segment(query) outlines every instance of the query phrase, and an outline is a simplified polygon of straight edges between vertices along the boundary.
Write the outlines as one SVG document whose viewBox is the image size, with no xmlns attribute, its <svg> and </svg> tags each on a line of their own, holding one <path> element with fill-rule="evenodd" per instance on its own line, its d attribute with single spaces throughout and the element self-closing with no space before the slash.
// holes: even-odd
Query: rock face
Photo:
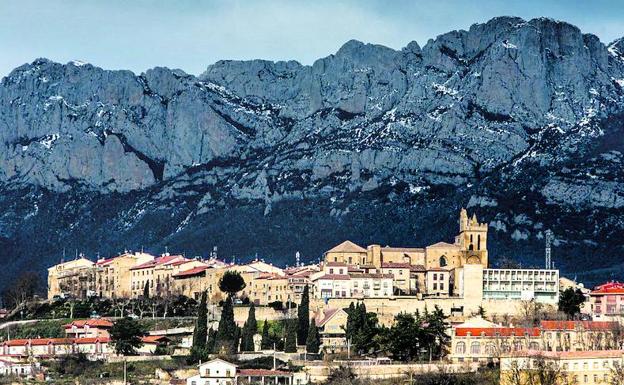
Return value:
<svg viewBox="0 0 624 385">
<path fill-rule="evenodd" d="M 624 118 L 624 39 L 605 46 L 599 39 L 569 24 L 551 20 L 502 17 L 433 38 L 422 48 L 414 41 L 400 51 L 350 40 L 336 53 L 307 66 L 295 62 L 219 61 L 197 78 L 175 69 L 155 68 L 139 76 L 127 71 L 108 71 L 76 61 L 64 65 L 40 59 L 16 69 L 0 83 L 0 262 L 0 278 L 25 267 L 40 269 L 60 260 L 63 251 L 110 254 L 124 249 L 146 247 L 157 253 L 165 246 L 194 255 L 206 254 L 216 244 L 224 257 L 262 255 L 277 262 L 293 262 L 296 249 L 313 260 L 344 237 L 363 243 L 418 245 L 454 236 L 458 208 L 467 205 L 492 224 L 491 246 L 494 261 L 503 255 L 537 265 L 543 256 L 543 232 L 550 227 L 556 235 L 554 258 L 570 274 L 619 264 L 624 236 L 623 126 Z"/>
</svg>

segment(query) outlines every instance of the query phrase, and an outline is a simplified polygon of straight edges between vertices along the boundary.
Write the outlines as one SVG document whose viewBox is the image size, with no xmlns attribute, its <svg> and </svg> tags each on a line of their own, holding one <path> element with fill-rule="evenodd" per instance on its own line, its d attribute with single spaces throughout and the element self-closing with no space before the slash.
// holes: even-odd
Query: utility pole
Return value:
<svg viewBox="0 0 624 385">
<path fill-rule="evenodd" d="M 126 359 L 124 359 L 123 366 L 123 384 L 126 385 L 127 385 L 127 363 Z"/>
</svg>

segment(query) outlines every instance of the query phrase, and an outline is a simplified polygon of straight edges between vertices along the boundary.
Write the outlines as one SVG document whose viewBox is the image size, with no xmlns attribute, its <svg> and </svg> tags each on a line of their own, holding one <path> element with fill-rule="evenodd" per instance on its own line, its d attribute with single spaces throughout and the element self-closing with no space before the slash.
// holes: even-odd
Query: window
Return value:
<svg viewBox="0 0 624 385">
<path fill-rule="evenodd" d="M 457 354 L 465 354 L 466 346 L 464 342 L 458 342 L 455 350 Z"/>
<path fill-rule="evenodd" d="M 444 290 L 444 283 L 441 282 L 440 285 L 440 290 Z"/>
<path fill-rule="evenodd" d="M 437 290 L 437 283 L 433 283 L 433 290 Z"/>
<path fill-rule="evenodd" d="M 480 354 L 480 343 L 476 341 L 475 341 L 471 343 L 471 354 Z"/>
<path fill-rule="evenodd" d="M 439 263 L 440 267 L 443 267 L 447 266 L 448 262 L 447 263 L 447 258 L 445 256 L 441 256 L 439 260 Z"/>
<path fill-rule="evenodd" d="M 330 268 L 329 271 L 330 274 L 333 274 L 334 272 L 333 268 Z"/>
<path fill-rule="evenodd" d="M 494 345 L 495 344 L 489 343 L 485 345 L 485 352 L 486 354 L 491 356 L 495 354 L 496 350 L 496 349 Z"/>
<path fill-rule="evenodd" d="M 437 275 L 435 272 L 433 275 L 433 280 L 437 280 Z"/>
<path fill-rule="evenodd" d="M 584 375 L 584 383 L 587 383 L 588 381 L 588 375 Z"/>
</svg>

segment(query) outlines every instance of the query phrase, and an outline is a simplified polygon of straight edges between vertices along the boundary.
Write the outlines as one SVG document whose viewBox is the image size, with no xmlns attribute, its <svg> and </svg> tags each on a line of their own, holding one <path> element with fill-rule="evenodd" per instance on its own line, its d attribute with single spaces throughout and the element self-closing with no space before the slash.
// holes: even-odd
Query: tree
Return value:
<svg viewBox="0 0 624 385">
<path fill-rule="evenodd" d="M 241 347 L 241 351 L 254 351 L 255 349 L 253 337 L 257 332 L 257 322 L 255 316 L 255 308 L 253 302 L 250 307 L 247 320 L 244 325 L 242 332 Z"/>
<path fill-rule="evenodd" d="M 559 301 L 559 310 L 566 314 L 569 319 L 574 319 L 575 316 L 580 313 L 580 309 L 581 305 L 585 302 L 585 297 L 580 289 L 574 289 L 570 287 L 563 291 L 560 296 Z"/>
<path fill-rule="evenodd" d="M 149 289 L 149 281 L 148 279 L 145 283 L 143 290 L 143 297 L 144 299 L 148 299 L 150 298 Z"/>
<path fill-rule="evenodd" d="M 368 313 L 364 303 L 359 303 L 356 305 L 351 304 L 347 310 L 346 337 L 357 354 L 362 354 L 367 353 L 378 348 L 378 339 L 376 337 L 380 330 L 376 313 Z"/>
<path fill-rule="evenodd" d="M 116 353 L 120 355 L 136 355 L 136 349 L 141 347 L 143 344 L 141 337 L 148 335 L 146 331 L 137 321 L 127 317 L 115 321 L 111 328 L 110 333 L 110 338 L 114 345 Z"/>
<path fill-rule="evenodd" d="M 624 385 L 624 365 L 620 362 L 614 362 L 614 363 L 610 370 L 607 383 L 609 385 Z"/>
<path fill-rule="evenodd" d="M 191 350 L 191 362 L 197 362 L 201 360 L 205 360 L 210 352 L 207 348 L 207 294 L 205 290 L 201 296 L 200 302 L 198 306 L 198 316 L 196 320 L 193 336 L 193 340 Z"/>
<path fill-rule="evenodd" d="M 237 345 L 237 339 L 239 334 L 237 326 L 234 319 L 233 306 L 231 298 L 229 298 L 224 302 L 221 317 L 217 331 L 216 337 L 215 352 L 219 353 L 232 354 L 236 353 Z"/>
<path fill-rule="evenodd" d="M 41 281 L 40 277 L 37 273 L 30 271 L 25 271 L 17 276 L 17 277 L 7 284 L 2 292 L 2 298 L 4 299 L 5 305 L 10 308 L 15 308 L 23 305 L 31 299 L 38 293 L 41 288 Z"/>
<path fill-rule="evenodd" d="M 285 334 L 284 348 L 284 352 L 289 353 L 295 353 L 297 350 L 297 324 L 293 319 L 288 319 L 284 321 L 286 321 Z"/>
<path fill-rule="evenodd" d="M 269 335 L 269 325 L 267 320 L 265 319 L 264 324 L 263 322 L 262 335 L 261 348 L 264 350 L 273 348 L 272 347 L 271 345 L 272 341 Z"/>
<path fill-rule="evenodd" d="M 317 354 L 319 352 L 320 344 L 320 335 L 317 327 L 314 318 L 310 320 L 309 327 L 307 335 L 306 344 L 306 349 L 307 353 Z"/>
<path fill-rule="evenodd" d="M 219 287 L 221 291 L 228 294 L 228 297 L 233 297 L 237 293 L 245 288 L 246 284 L 239 272 L 233 271 L 226 271 L 219 281 Z"/>
<path fill-rule="evenodd" d="M 297 310 L 298 312 L 298 320 L 297 339 L 298 345 L 302 345 L 307 344 L 307 338 L 309 326 L 310 319 L 309 310 L 309 288 L 306 284 L 301 298 L 301 302 Z"/>
</svg>

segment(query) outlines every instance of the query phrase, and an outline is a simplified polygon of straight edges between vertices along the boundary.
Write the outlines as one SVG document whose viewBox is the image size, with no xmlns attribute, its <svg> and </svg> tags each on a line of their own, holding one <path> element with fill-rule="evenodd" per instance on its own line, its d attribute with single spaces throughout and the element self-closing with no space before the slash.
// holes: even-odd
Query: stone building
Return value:
<svg viewBox="0 0 624 385">
<path fill-rule="evenodd" d="M 76 259 L 71 261 L 61 263 L 53 266 L 48 269 L 48 299 L 52 299 L 56 297 L 63 297 L 70 296 L 76 298 L 85 298 L 96 293 L 95 273 L 93 269 L 94 263 L 83 256 L 81 256 Z"/>
</svg>

